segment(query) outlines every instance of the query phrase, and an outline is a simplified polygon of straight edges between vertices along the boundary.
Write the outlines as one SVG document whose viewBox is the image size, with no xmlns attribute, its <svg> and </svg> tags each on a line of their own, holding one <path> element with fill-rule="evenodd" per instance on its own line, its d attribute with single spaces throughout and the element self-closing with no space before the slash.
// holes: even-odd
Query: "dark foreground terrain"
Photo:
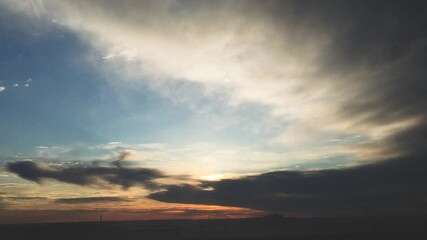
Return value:
<svg viewBox="0 0 427 240">
<path fill-rule="evenodd" d="M 142 239 L 146 240 L 151 239 L 159 240 L 164 239 L 269 239 L 314 239 L 318 240 L 327 239 L 427 239 L 427 217 L 396 217 L 356 218 L 271 218 L 233 219 L 201 220 L 173 220 L 151 221 L 109 222 L 58 223 L 0 225 L 0 239 L 4 240 L 15 239 L 29 239 L 33 240 L 40 239 L 46 240 L 53 239 L 65 240 L 70 239 L 80 240 L 85 239 L 103 240 L 110 239 Z"/>
</svg>

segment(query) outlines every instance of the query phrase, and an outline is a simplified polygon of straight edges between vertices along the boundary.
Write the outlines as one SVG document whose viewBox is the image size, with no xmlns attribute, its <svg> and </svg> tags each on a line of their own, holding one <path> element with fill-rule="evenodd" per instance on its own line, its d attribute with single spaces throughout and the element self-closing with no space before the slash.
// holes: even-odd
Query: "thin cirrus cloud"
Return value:
<svg viewBox="0 0 427 240">
<path fill-rule="evenodd" d="M 55 199 L 55 202 L 59 203 L 68 204 L 82 204 L 93 203 L 112 202 L 119 202 L 128 201 L 128 199 L 119 197 L 85 197 L 83 198 L 63 198 Z"/>
<path fill-rule="evenodd" d="M 270 107 L 272 117 L 283 118 L 290 123 L 287 129 L 277 135 L 271 142 L 283 144 L 291 149 L 305 149 L 323 146 L 328 139 L 363 135 L 364 142 L 355 138 L 348 146 L 357 159 L 381 160 L 384 154 L 398 156 L 400 152 L 388 145 L 387 139 L 393 135 L 419 124 L 422 120 L 420 113 L 421 105 L 412 103 L 423 101 L 422 94 L 416 91 L 419 81 L 407 80 L 409 71 L 413 75 L 411 79 L 419 78 L 424 70 L 417 64 L 423 59 L 420 51 L 425 45 L 422 32 L 416 30 L 425 24 L 417 3 L 403 6 L 399 2 L 353 3 L 343 4 L 337 1 L 316 2 L 278 1 L 219 1 L 211 2 L 165 1 L 127 1 L 122 4 L 94 0 L 82 2 L 46 0 L 7 4 L 12 10 L 45 20 L 55 19 L 55 24 L 71 30 L 78 34 L 108 61 L 108 67 L 96 65 L 122 82 L 133 81 L 149 85 L 160 93 L 168 96 L 173 88 L 169 81 L 186 81 L 203 86 L 207 94 L 213 90 L 218 90 L 226 93 L 230 105 L 250 102 Z M 404 98 L 412 89 L 416 93 L 410 98 Z M 367 138 L 372 144 L 365 144 Z M 377 149 L 372 156 L 372 148 Z"/>
</svg>

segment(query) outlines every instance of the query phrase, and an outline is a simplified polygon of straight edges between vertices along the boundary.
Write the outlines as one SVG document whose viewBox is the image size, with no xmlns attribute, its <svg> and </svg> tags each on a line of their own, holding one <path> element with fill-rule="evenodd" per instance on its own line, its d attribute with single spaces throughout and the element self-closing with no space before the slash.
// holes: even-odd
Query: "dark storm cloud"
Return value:
<svg viewBox="0 0 427 240">
<path fill-rule="evenodd" d="M 55 202 L 59 203 L 72 204 L 79 204 L 90 203 L 109 202 L 119 202 L 128 201 L 128 199 L 119 197 L 86 197 L 84 198 L 65 198 L 55 199 Z"/>
<path fill-rule="evenodd" d="M 144 168 L 126 168 L 115 166 L 110 167 L 96 166 L 57 166 L 53 167 L 49 166 L 43 166 L 31 161 L 19 161 L 17 162 L 11 162 L 7 163 L 6 167 L 9 171 L 17 174 L 22 178 L 36 182 L 40 182 L 45 179 L 53 179 L 58 181 L 80 185 L 92 185 L 101 184 L 104 182 L 114 185 L 118 185 L 124 188 L 126 188 L 137 185 L 141 185 L 148 189 L 155 189 L 159 186 L 152 180 L 165 177 L 160 171 L 154 169 Z"/>
</svg>

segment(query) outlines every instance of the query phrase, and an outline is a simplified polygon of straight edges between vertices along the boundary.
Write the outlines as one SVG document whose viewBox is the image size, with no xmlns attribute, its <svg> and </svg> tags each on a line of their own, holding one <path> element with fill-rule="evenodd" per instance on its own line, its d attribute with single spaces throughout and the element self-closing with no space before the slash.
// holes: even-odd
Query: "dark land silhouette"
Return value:
<svg viewBox="0 0 427 240">
<path fill-rule="evenodd" d="M 8 224 L 0 225 L 0 239 L 8 240 L 23 239 L 42 240 L 57 239 L 66 240 L 71 239 L 75 240 L 90 239 L 102 240 L 111 239 L 154 239 L 158 240 L 167 239 L 274 239 L 314 239 L 318 240 L 331 239 L 426 239 L 427 233 L 427 216 L 407 217 L 369 217 L 347 218 L 281 218 L 273 215 L 272 217 L 237 219 L 184 220 L 160 220 L 138 221 L 108 222 L 49 223 L 29 224 Z"/>
</svg>

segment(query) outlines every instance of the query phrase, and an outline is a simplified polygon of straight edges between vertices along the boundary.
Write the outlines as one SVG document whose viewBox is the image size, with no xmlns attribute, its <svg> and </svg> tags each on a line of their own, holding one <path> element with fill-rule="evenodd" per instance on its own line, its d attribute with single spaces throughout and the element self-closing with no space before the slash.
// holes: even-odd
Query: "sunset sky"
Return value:
<svg viewBox="0 0 427 240">
<path fill-rule="evenodd" d="M 289 216 L 410 215 L 427 213 L 427 164 L 425 159 L 427 147 L 427 7 L 423 1 L 197 1 L 185 0 L 153 1 L 0 0 L 0 223 L 67 221 L 96 221 L 102 213 L 105 220 L 248 217 L 277 212 Z"/>
</svg>

